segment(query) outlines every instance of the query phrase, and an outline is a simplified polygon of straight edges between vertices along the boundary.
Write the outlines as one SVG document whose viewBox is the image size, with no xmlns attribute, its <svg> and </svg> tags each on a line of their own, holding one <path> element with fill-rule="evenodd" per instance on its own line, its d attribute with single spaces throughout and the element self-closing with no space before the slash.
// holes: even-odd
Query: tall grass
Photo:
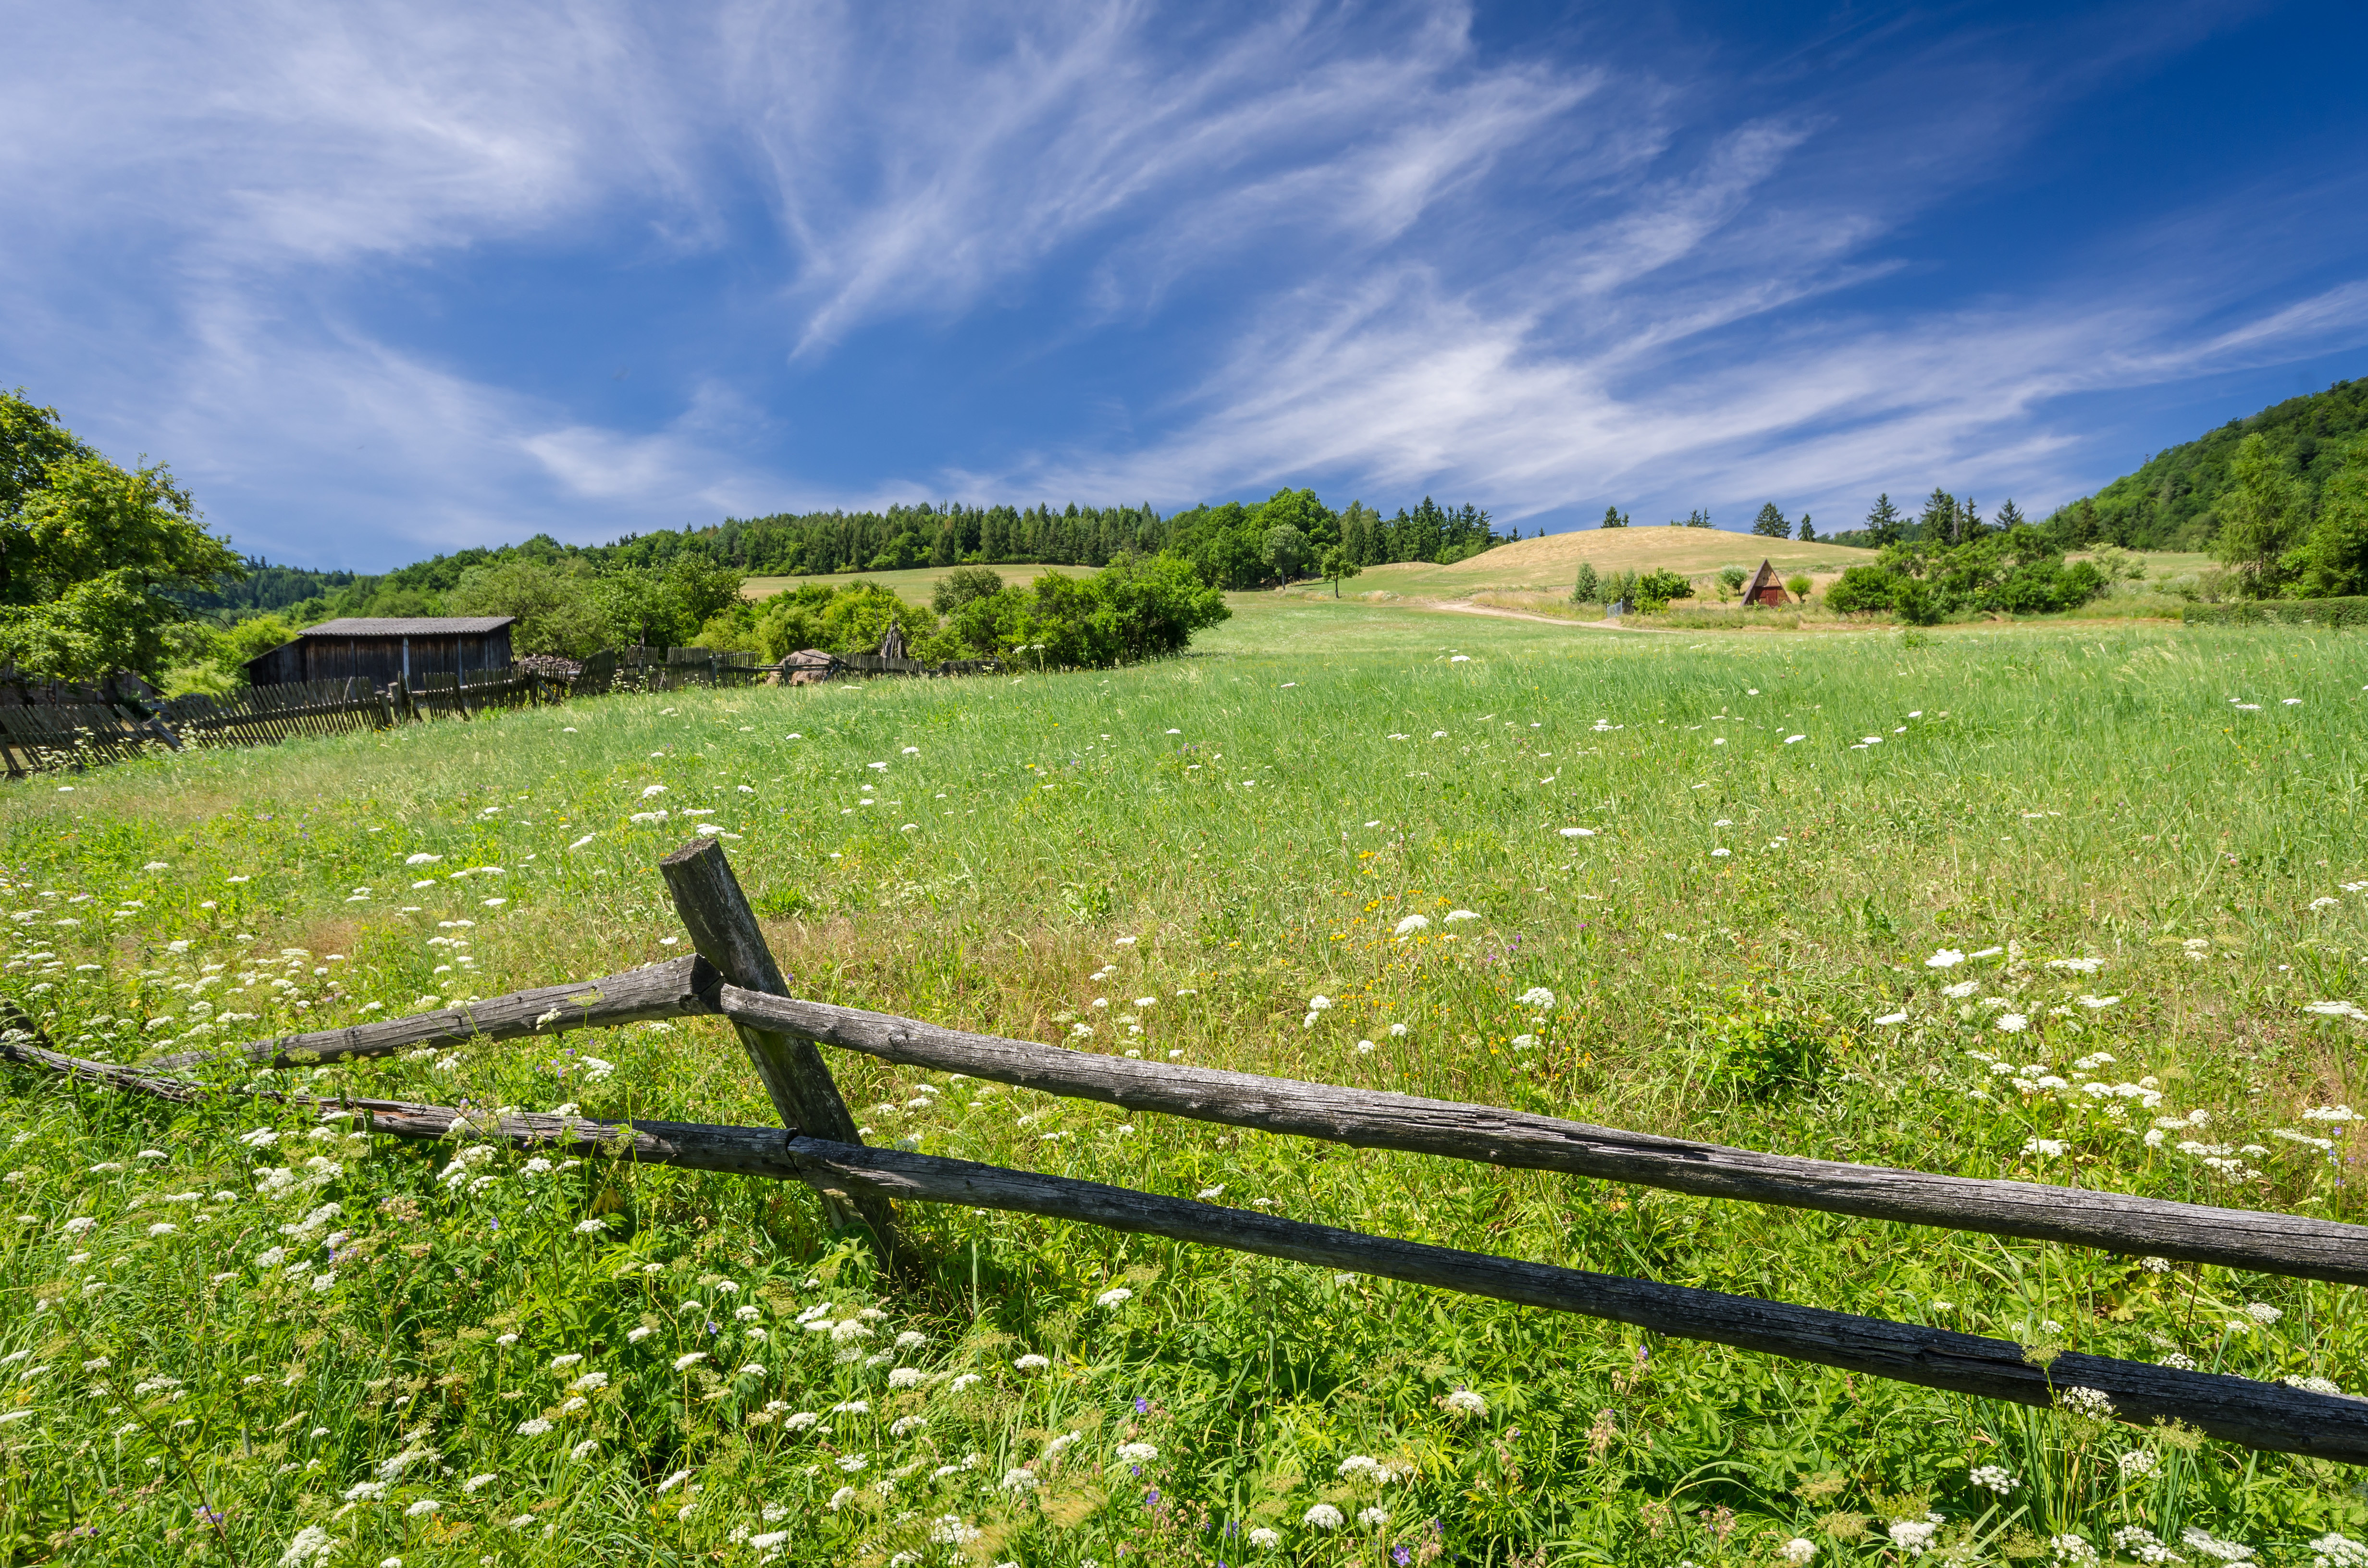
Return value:
<svg viewBox="0 0 2368 1568">
<path fill-rule="evenodd" d="M 1220 653 L 1114 674 L 637 698 L 22 783 L 0 799 L 16 946 L 4 984 L 63 1047 L 119 1060 L 596 974 L 683 951 L 653 860 L 700 824 L 717 826 L 803 994 L 1050 1041 L 1498 1104 L 1781 1151 L 2361 1218 L 2357 1131 L 2359 1023 L 2305 1005 L 2362 998 L 2362 643 L 2294 630 L 2007 630 L 1981 635 L 1577 639 L 1565 629 L 1294 601 L 1221 628 Z M 2067 1414 L 2029 1412 L 1411 1288 L 1018 1217 L 916 1210 L 932 1281 L 892 1290 L 801 1192 L 702 1175 L 407 1147 L 229 1098 L 189 1111 L 64 1087 L 11 1068 L 0 1123 L 11 1212 L 0 1337 L 0 1554 L 11 1561 L 281 1560 L 301 1538 L 326 1562 L 1763 1562 L 1797 1537 L 1824 1562 L 1887 1561 L 1937 1512 L 1926 1555 L 2049 1559 L 2135 1526 L 2175 1544 L 2192 1528 L 2300 1563 L 2329 1530 L 2368 1535 L 2348 1473 Z M 1922 1321 L 2050 1346 L 2368 1388 L 2355 1290 L 1271 1139 L 834 1059 L 870 1138 L 1521 1256 Z M 766 1121 L 764 1094 L 725 1029 L 693 1021 L 277 1075 L 265 1084 L 624 1116 Z"/>
</svg>

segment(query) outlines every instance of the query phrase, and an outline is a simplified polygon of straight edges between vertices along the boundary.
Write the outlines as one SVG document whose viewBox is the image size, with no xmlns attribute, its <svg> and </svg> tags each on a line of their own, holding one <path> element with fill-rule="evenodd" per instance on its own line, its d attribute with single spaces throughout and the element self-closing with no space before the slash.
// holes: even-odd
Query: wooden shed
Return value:
<svg viewBox="0 0 2368 1568">
<path fill-rule="evenodd" d="M 1764 558 L 1743 597 L 1746 604 L 1782 608 L 1791 601 L 1769 561 Z"/>
<path fill-rule="evenodd" d="M 510 631 L 516 617 L 448 617 L 444 618 L 350 618 L 329 620 L 303 630 L 295 640 L 246 661 L 250 684 L 263 686 L 359 676 L 381 688 L 400 681 L 407 690 L 425 690 L 425 676 L 507 667 L 512 663 Z"/>
</svg>

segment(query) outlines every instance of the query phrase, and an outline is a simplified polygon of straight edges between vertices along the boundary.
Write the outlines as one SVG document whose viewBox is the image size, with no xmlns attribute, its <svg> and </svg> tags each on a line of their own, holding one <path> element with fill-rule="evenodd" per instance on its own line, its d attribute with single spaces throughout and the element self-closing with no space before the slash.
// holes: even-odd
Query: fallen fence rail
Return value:
<svg viewBox="0 0 2368 1568">
<path fill-rule="evenodd" d="M 2368 1402 L 2238 1378 L 2066 1352 L 2032 1359 L 2021 1346 L 1926 1326 L 1463 1252 L 1099 1184 L 862 1144 L 817 1044 L 1074 1097 L 1277 1132 L 1853 1215 L 2144 1253 L 2342 1283 L 2368 1283 L 2368 1227 L 2112 1194 L 1802 1159 L 1612 1130 L 1494 1108 L 1084 1053 L 791 997 L 720 845 L 702 839 L 659 863 L 697 956 L 577 984 L 544 987 L 419 1017 L 239 1044 L 130 1066 L 75 1059 L 37 1043 L 21 1013 L 0 1035 L 0 1057 L 121 1090 L 187 1103 L 221 1094 L 367 1111 L 374 1131 L 411 1139 L 475 1138 L 522 1145 L 552 1143 L 628 1160 L 808 1183 L 836 1221 L 860 1216 L 895 1270 L 912 1267 L 892 1209 L 897 1199 L 1027 1212 L 1340 1268 L 1611 1321 L 1934 1388 L 2045 1407 L 2067 1388 L 2095 1389 L 2122 1420 L 2177 1419 L 2227 1442 L 2368 1465 Z M 778 1129 L 514 1115 L 350 1097 L 327 1100 L 255 1087 L 221 1088 L 167 1075 L 171 1069 L 225 1060 L 285 1066 L 704 1013 L 731 1019 L 782 1119 Z"/>
<path fill-rule="evenodd" d="M 1615 1322 L 1680 1338 L 1722 1344 L 1917 1385 L 2040 1407 L 2055 1406 L 2066 1388 L 2097 1390 L 2123 1421 L 2178 1420 L 2226 1442 L 2368 1466 L 2368 1402 L 2245 1379 L 2065 1351 L 2037 1365 L 2019 1344 L 1931 1327 L 1466 1252 L 1072 1178 L 1043 1176 L 962 1160 L 805 1137 L 794 1130 L 489 1113 L 397 1101 L 234 1091 L 280 1104 L 364 1112 L 372 1131 L 412 1140 L 469 1139 L 741 1176 L 803 1181 L 837 1199 L 907 1199 L 1021 1212 L 1210 1245 Z M 136 1093 L 188 1103 L 220 1091 L 139 1068 L 85 1061 L 0 1036 L 0 1057 Z"/>
</svg>

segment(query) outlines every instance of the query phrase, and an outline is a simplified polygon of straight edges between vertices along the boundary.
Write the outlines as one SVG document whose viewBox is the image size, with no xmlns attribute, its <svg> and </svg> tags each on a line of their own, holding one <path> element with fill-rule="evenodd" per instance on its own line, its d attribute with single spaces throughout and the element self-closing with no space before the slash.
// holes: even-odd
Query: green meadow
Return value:
<svg viewBox="0 0 2368 1568">
<path fill-rule="evenodd" d="M 2360 1056 L 2368 992 L 2368 642 L 2301 630 L 2085 624 L 1818 635 L 1618 633 L 1370 604 L 1246 595 L 1186 658 L 1102 673 L 640 696 L 9 782 L 0 792 L 6 994 L 64 1051 L 121 1062 L 599 975 L 687 951 L 654 862 L 700 829 L 717 829 L 800 994 L 1052 1043 L 1498 1105 L 1778 1152 L 2367 1221 Z M 321 1563 L 1388 1564 L 2368 1563 L 2368 1498 L 2357 1471 L 2068 1411 L 2037 1412 L 1360 1277 L 1007 1214 L 909 1208 L 929 1278 L 890 1282 L 801 1188 L 696 1173 L 404 1142 L 228 1093 L 185 1109 L 0 1067 L 0 1562 Z M 867 1139 L 1477 1250 L 1952 1327 L 2021 1342 L 2368 1392 L 2368 1315 L 2351 1289 L 1236 1132 L 832 1056 Z M 682 1021 L 212 1082 L 625 1118 L 768 1123 L 756 1074 L 720 1021 Z"/>
</svg>

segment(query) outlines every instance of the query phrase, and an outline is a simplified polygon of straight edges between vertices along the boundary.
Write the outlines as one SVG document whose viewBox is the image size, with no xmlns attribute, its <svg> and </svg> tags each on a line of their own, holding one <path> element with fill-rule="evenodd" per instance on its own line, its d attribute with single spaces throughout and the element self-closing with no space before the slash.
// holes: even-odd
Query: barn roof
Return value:
<svg viewBox="0 0 2368 1568">
<path fill-rule="evenodd" d="M 445 636 L 488 633 L 515 623 L 517 617 L 507 616 L 478 617 L 390 618 L 343 618 L 319 623 L 298 632 L 300 638 L 332 637 Z"/>
</svg>

